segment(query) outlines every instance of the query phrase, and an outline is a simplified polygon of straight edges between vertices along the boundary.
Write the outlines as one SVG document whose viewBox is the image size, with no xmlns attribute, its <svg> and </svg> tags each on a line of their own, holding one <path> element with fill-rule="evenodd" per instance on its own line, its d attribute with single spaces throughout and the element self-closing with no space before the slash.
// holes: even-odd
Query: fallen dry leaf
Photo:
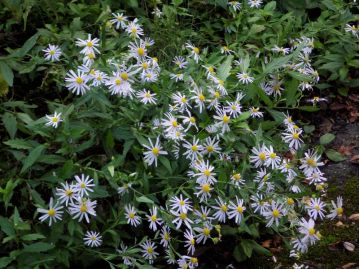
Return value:
<svg viewBox="0 0 359 269">
<path fill-rule="evenodd" d="M 351 94 L 350 96 L 349 94 L 349 99 L 355 102 L 359 102 L 359 94 Z"/>
<path fill-rule="evenodd" d="M 341 110 L 341 109 L 345 109 L 347 106 L 346 104 L 334 103 L 333 102 L 330 106 L 330 109 L 334 111 Z"/>
<path fill-rule="evenodd" d="M 343 245 L 345 249 L 351 252 L 353 252 L 355 249 L 355 245 L 349 242 L 344 242 Z"/>
<path fill-rule="evenodd" d="M 357 263 L 348 263 L 340 267 L 343 269 L 349 269 L 357 265 L 355 264 Z"/>
<path fill-rule="evenodd" d="M 339 221 L 335 224 L 335 226 L 340 227 L 344 225 L 343 222 Z"/>
<path fill-rule="evenodd" d="M 267 239 L 269 240 L 264 240 L 266 241 L 262 242 L 261 246 L 262 244 L 262 247 L 266 248 L 270 248 L 272 240 L 271 239 Z"/>
<path fill-rule="evenodd" d="M 352 214 L 349 218 L 349 220 L 355 221 L 359 221 L 359 213 L 354 213 L 356 214 Z"/>
<path fill-rule="evenodd" d="M 359 164 L 359 154 L 352 156 L 352 159 L 351 157 L 350 162 L 357 164 Z"/>
<path fill-rule="evenodd" d="M 342 145 L 338 150 L 339 153 L 343 155 L 349 156 L 353 153 L 352 152 L 353 147 L 351 146 L 346 146 Z"/>
</svg>

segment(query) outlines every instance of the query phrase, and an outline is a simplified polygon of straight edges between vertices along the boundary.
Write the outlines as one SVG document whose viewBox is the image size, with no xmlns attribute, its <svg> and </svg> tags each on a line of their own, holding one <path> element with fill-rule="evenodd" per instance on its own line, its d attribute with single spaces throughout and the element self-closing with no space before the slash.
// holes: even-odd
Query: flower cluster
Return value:
<svg viewBox="0 0 359 269">
<path fill-rule="evenodd" d="M 288 73 L 299 79 L 298 89 L 302 95 L 305 90 L 311 90 L 319 80 L 318 72 L 311 67 L 311 53 L 314 47 L 314 40 L 304 36 L 288 41 L 288 46 L 279 44 L 267 50 L 262 60 L 263 66 L 279 57 L 284 63 L 263 72 L 265 76 L 259 73 L 252 58 L 229 46 L 222 46 L 218 55 L 223 54 L 217 61 L 210 62 L 203 50 L 190 42 L 185 43 L 186 54 L 174 57 L 172 72 L 162 72 L 157 58 L 149 56 L 154 41 L 147 37 L 138 19 L 130 20 L 121 13 L 114 13 L 110 23 L 117 30 L 123 31 L 128 40 L 127 52 L 120 56 L 107 59 L 106 63 L 97 59 L 100 54 L 100 40 L 88 34 L 87 39 L 77 39 L 75 45 L 81 48 L 78 66 L 67 73 L 65 80 L 67 89 L 77 95 L 83 95 L 94 89 L 102 90 L 115 98 L 125 98 L 128 103 L 137 105 L 137 109 L 153 107 L 156 111 L 137 124 L 147 139 L 142 139 L 144 175 L 151 178 L 162 165 L 172 171 L 171 165 L 175 163 L 177 168 L 185 171 L 181 183 L 166 190 L 158 201 L 153 201 L 142 195 L 151 206 L 147 208 L 139 206 L 137 195 L 142 194 L 138 182 L 128 182 L 117 189 L 121 199 L 121 216 L 126 220 L 120 225 L 127 225 L 134 229 L 148 226 L 149 234 L 136 242 L 132 253 L 123 242 L 117 252 L 127 266 L 136 264 L 138 257 L 135 253 L 142 252 L 142 258 L 152 265 L 163 249 L 170 263 L 176 263 L 181 268 L 194 268 L 198 267 L 197 246 L 220 240 L 222 224 L 247 227 L 260 221 L 269 229 L 276 231 L 280 227 L 291 227 L 293 252 L 304 252 L 321 237 L 315 226 L 315 221 L 327 217 L 333 219 L 343 214 L 342 199 L 338 198 L 337 203 L 332 202 L 333 208 L 326 217 L 326 204 L 318 197 L 308 199 L 303 190 L 314 186 L 318 190 L 323 190 L 326 179 L 319 168 L 324 165 L 316 149 L 307 149 L 303 140 L 303 130 L 288 113 L 277 112 L 273 141 L 263 136 L 261 125 L 268 116 L 260 100 L 253 97 L 253 90 L 260 96 L 262 92 L 265 99 L 279 101 L 285 91 Z M 97 202 L 90 199 L 95 186 L 92 179 L 83 174 L 70 183 L 62 183 L 56 192 L 57 204 L 51 197 L 49 209 L 39 209 L 41 222 L 49 218 L 49 225 L 61 219 L 66 206 L 72 218 L 89 223 L 91 215 L 96 216 L 95 210 Z M 102 238 L 98 232 L 88 231 L 84 238 L 85 244 L 91 247 L 102 245 Z M 171 83 L 169 95 L 160 91 L 162 78 L 167 78 Z M 56 128 L 61 120 L 60 114 L 47 117 L 50 125 Z M 259 8 L 263 2 L 259 0 L 249 0 L 247 4 L 252 8 Z M 230 0 L 229 4 L 234 11 L 241 10 L 241 4 Z M 176 245 L 181 245 L 180 251 L 174 251 Z M 163 15 L 155 11 L 157 18 Z"/>
</svg>

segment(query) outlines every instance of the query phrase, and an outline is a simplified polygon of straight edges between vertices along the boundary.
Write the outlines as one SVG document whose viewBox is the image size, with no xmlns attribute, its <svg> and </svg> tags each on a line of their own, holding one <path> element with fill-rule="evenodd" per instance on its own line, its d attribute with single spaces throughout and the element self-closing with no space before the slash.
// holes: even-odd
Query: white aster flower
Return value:
<svg viewBox="0 0 359 269">
<path fill-rule="evenodd" d="M 44 125 L 49 126 L 51 126 L 55 128 L 57 128 L 59 123 L 63 121 L 61 118 L 61 114 L 63 113 L 58 113 L 55 111 L 53 115 L 46 115 L 46 118 L 48 122 Z"/>
<path fill-rule="evenodd" d="M 151 240 L 146 240 L 146 241 L 140 244 L 140 246 L 142 249 L 142 255 L 147 261 L 148 259 L 149 264 L 152 264 L 154 260 L 155 259 L 156 259 L 159 254 L 154 250 L 158 247 L 155 246 L 155 243 L 150 241 Z"/>
<path fill-rule="evenodd" d="M 166 155 L 168 154 L 167 151 L 162 150 L 162 146 L 161 146 L 159 141 L 159 137 L 157 137 L 155 145 L 153 145 L 152 140 L 148 138 L 150 145 L 151 146 L 146 145 L 142 145 L 149 151 L 144 152 L 144 160 L 148 165 L 152 165 L 154 162 L 156 167 L 157 167 L 157 163 L 158 157 L 160 155 Z"/>
<path fill-rule="evenodd" d="M 137 215 L 137 211 L 134 206 L 130 205 L 126 205 L 125 208 L 125 218 L 127 219 L 127 223 L 131 225 L 132 226 L 136 227 L 140 224 L 141 220 L 141 218 Z"/>
<path fill-rule="evenodd" d="M 100 53 L 100 52 L 97 47 L 99 46 L 99 41 L 101 41 L 97 38 L 91 39 L 91 34 L 88 34 L 88 38 L 85 40 L 80 39 L 78 38 L 76 42 L 76 45 L 80 47 L 85 47 L 79 52 L 85 55 L 91 54 L 91 53 L 95 55 L 96 53 Z"/>
<path fill-rule="evenodd" d="M 93 231 L 87 231 L 83 239 L 84 240 L 84 244 L 91 247 L 97 247 L 101 246 L 102 242 L 102 235 L 101 237 L 100 233 Z"/>
<path fill-rule="evenodd" d="M 81 71 L 77 71 L 77 75 L 73 70 L 70 70 L 67 74 L 66 79 L 65 77 L 66 86 L 69 90 L 78 95 L 82 95 L 86 93 L 89 89 L 90 90 L 89 86 L 86 84 L 88 80 L 88 75 L 84 74 L 85 73 Z"/>
<path fill-rule="evenodd" d="M 90 215 L 96 216 L 95 208 L 97 204 L 97 200 L 92 201 L 89 199 L 83 199 L 79 198 L 75 203 L 71 204 L 70 203 L 69 211 L 72 216 L 73 214 L 73 218 L 76 219 L 78 218 L 78 220 L 80 223 L 84 217 L 88 223 L 90 223 L 89 216 Z"/>
<path fill-rule="evenodd" d="M 45 53 L 45 60 L 48 60 L 54 62 L 61 60 L 59 59 L 62 53 L 62 52 L 59 46 L 55 45 L 53 45 L 49 44 L 47 48 L 42 51 Z"/>
<path fill-rule="evenodd" d="M 59 205 L 58 204 L 56 201 L 55 205 L 52 197 L 50 199 L 49 205 L 49 209 L 45 209 L 39 208 L 37 210 L 38 212 L 44 214 L 38 218 L 42 222 L 46 220 L 47 219 L 49 219 L 49 226 L 51 226 L 53 222 L 57 222 L 57 220 L 62 220 L 62 216 L 63 212 L 61 209 L 64 207 Z"/>
</svg>

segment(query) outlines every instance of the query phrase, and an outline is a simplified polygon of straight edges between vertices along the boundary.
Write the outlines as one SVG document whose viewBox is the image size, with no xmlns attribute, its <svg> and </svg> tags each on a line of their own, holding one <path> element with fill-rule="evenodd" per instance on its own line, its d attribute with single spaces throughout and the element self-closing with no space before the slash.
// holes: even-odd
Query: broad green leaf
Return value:
<svg viewBox="0 0 359 269">
<path fill-rule="evenodd" d="M 12 224 L 7 218 L 0 216 L 0 225 L 1 229 L 6 235 L 11 236 L 15 235 L 15 231 Z"/>
<path fill-rule="evenodd" d="M 153 201 L 145 196 L 139 196 L 141 197 L 136 197 L 136 201 L 140 203 L 143 203 L 154 204 L 154 201 Z"/>
<path fill-rule="evenodd" d="M 335 162 L 338 162 L 346 160 L 346 157 L 345 157 L 338 152 L 332 149 L 328 149 L 330 150 L 325 151 L 325 153 L 328 158 L 329 159 Z"/>
<path fill-rule="evenodd" d="M 25 241 L 34 241 L 40 239 L 44 239 L 45 237 L 45 236 L 41 234 L 36 234 L 37 233 L 33 234 L 27 234 L 22 236 L 21 239 Z"/>
<path fill-rule="evenodd" d="M 4 257 L 0 258 L 0 268 L 7 268 L 7 267 L 13 260 L 12 258 L 8 257 Z"/>
<path fill-rule="evenodd" d="M 17 123 L 16 118 L 14 115 L 7 112 L 3 115 L 2 120 L 7 131 L 8 132 L 11 139 L 15 139 L 14 138 L 16 134 L 17 128 Z"/>
<path fill-rule="evenodd" d="M 34 149 L 30 151 L 29 155 L 25 158 L 23 162 L 23 166 L 20 172 L 21 173 L 23 173 L 27 171 L 38 159 L 41 155 L 45 147 L 44 145 L 40 145 L 34 148 Z"/>
<path fill-rule="evenodd" d="M 331 142 L 335 139 L 335 135 L 330 133 L 328 133 L 320 137 L 320 144 L 325 145 L 325 144 L 329 144 Z"/>
<path fill-rule="evenodd" d="M 250 240 L 245 239 L 241 240 L 241 243 L 240 243 L 243 249 L 245 255 L 249 258 L 251 257 L 253 249 L 253 246 Z"/>
<path fill-rule="evenodd" d="M 230 73 L 232 66 L 231 66 L 233 59 L 233 55 L 231 55 L 227 57 L 223 64 L 222 63 L 218 69 L 218 73 L 217 71 L 218 76 L 221 80 L 225 81 L 230 74 Z"/>
<path fill-rule="evenodd" d="M 55 246 L 55 245 L 47 243 L 42 242 L 38 242 L 30 245 L 27 245 L 25 246 L 23 251 L 26 252 L 34 253 L 38 252 L 42 252 L 50 250 L 54 248 Z"/>
<path fill-rule="evenodd" d="M 27 141 L 20 139 L 11 139 L 13 140 L 8 140 L 4 142 L 3 143 L 11 147 L 11 148 L 20 149 L 29 149 L 33 148 L 32 144 L 28 141 Z"/>
<path fill-rule="evenodd" d="M 164 165 L 169 172 L 171 174 L 172 174 L 172 170 L 170 162 L 166 157 L 160 156 L 158 157 L 160 158 L 158 158 L 160 162 Z"/>
<path fill-rule="evenodd" d="M 13 81 L 14 75 L 12 70 L 4 61 L 0 61 L 0 72 L 3 78 L 9 86 L 13 86 Z"/>
</svg>

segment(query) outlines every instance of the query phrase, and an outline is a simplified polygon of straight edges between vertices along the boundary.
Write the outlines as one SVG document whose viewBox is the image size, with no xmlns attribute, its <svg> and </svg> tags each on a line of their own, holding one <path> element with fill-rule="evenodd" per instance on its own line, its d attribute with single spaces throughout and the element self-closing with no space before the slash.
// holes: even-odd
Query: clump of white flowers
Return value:
<svg viewBox="0 0 359 269">
<path fill-rule="evenodd" d="M 250 102 L 246 95 L 250 90 L 263 91 L 265 98 L 282 99 L 282 93 L 286 91 L 286 72 L 293 72 L 306 78 L 297 86 L 300 91 L 311 90 L 320 78 L 309 62 L 314 45 L 314 40 L 304 36 L 291 40 L 286 44 L 279 44 L 270 50 L 271 58 L 292 56 L 289 60 L 262 78 L 255 68 L 251 69 L 250 57 L 239 58 L 235 51 L 221 47 L 223 55 L 215 64 L 210 64 L 202 50 L 191 42 L 185 44 L 186 54 L 174 57 L 172 72 L 162 72 L 157 58 L 150 56 L 152 40 L 145 38 L 146 34 L 138 19 L 130 20 L 121 13 L 114 13 L 110 22 L 117 29 L 126 33 L 129 40 L 127 53 L 120 57 L 109 58 L 106 63 L 96 60 L 101 53 L 99 39 L 88 34 L 87 39 L 77 39 L 76 44 L 81 49 L 77 66 L 68 71 L 65 80 L 67 89 L 77 95 L 84 95 L 95 89 L 103 91 L 113 98 L 125 98 L 128 103 L 146 107 L 160 108 L 161 112 L 157 114 L 147 122 L 140 122 L 142 134 L 146 133 L 148 140 L 142 143 L 143 158 L 149 178 L 160 164 L 171 170 L 171 162 L 177 162 L 187 173 L 181 183 L 163 194 L 160 200 L 166 201 L 160 204 L 150 200 L 151 206 L 147 208 L 141 207 L 135 197 L 140 193 L 135 182 L 127 182 L 117 189 L 121 199 L 121 225 L 128 225 L 135 229 L 143 230 L 143 226 L 148 226 L 149 233 L 143 238 L 137 238 L 134 248 L 138 246 L 144 260 L 152 264 L 158 256 L 166 254 L 169 263 L 176 262 L 180 268 L 194 268 L 198 266 L 196 247 L 206 244 L 211 244 L 219 238 L 221 225 L 245 226 L 255 222 L 263 222 L 268 228 L 291 227 L 293 251 L 304 252 L 322 237 L 315 226 L 319 219 L 340 217 L 343 212 L 342 198 L 338 198 L 337 203 L 332 202 L 334 209 L 328 209 L 326 204 L 318 196 L 309 200 L 299 198 L 304 189 L 312 186 L 323 190 L 326 179 L 320 169 L 324 165 L 318 152 L 305 146 L 303 129 L 288 114 L 277 112 L 281 120 L 275 135 L 279 142 L 275 143 L 263 137 L 261 129 L 253 130 L 248 123 L 263 122 L 263 117 L 270 117 L 259 101 Z M 83 174 L 70 183 L 66 182 L 56 189 L 57 203 L 51 198 L 49 209 L 39 209 L 41 221 L 49 219 L 49 225 L 62 219 L 63 210 L 66 206 L 72 218 L 89 223 L 96 217 L 97 201 L 90 198 L 96 187 L 91 178 Z M 103 239 L 98 232 L 88 231 L 83 239 L 85 244 L 91 247 L 100 247 Z M 119 252 L 125 264 L 132 265 L 139 258 L 122 244 Z M 164 76 L 172 80 L 171 94 L 167 95 L 151 85 L 159 85 Z M 172 235 L 179 238 L 178 244 L 186 251 L 181 255 L 173 250 Z M 56 128 L 61 120 L 56 111 L 54 116 L 47 116 L 50 125 Z M 263 2 L 259 0 L 250 0 L 246 3 L 252 8 L 260 8 Z M 235 12 L 242 8 L 240 2 L 230 0 L 229 5 Z M 238 59 L 227 63 L 225 71 L 222 66 L 229 55 Z M 238 143 L 231 148 L 227 146 L 232 142 Z M 160 14 L 156 9 L 155 15 L 160 18 Z M 241 135 L 246 140 L 238 140 Z"/>
</svg>

